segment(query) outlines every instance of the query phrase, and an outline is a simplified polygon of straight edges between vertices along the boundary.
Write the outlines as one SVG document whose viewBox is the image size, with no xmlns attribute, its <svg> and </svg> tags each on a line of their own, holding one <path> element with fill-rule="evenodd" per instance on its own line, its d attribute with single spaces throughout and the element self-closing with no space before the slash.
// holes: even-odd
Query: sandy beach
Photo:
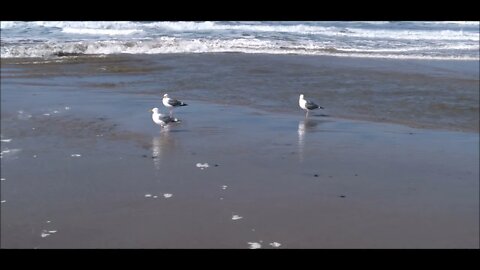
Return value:
<svg viewBox="0 0 480 270">
<path fill-rule="evenodd" d="M 478 103 L 455 110 L 447 107 L 452 118 L 435 117 L 435 102 L 409 104 L 409 97 L 394 93 L 375 106 L 377 91 L 400 86 L 413 87 L 428 81 L 432 84 L 416 95 L 427 99 L 436 96 L 428 87 L 445 86 L 443 98 L 454 100 L 447 91 L 451 85 L 461 85 L 465 91 L 462 95 L 478 102 L 478 69 L 452 69 L 447 65 L 434 64 L 421 68 L 414 62 L 399 65 L 393 62 L 372 60 L 331 62 L 334 57 L 252 56 L 233 54 L 219 54 L 211 57 L 192 55 L 89 58 L 37 64 L 2 62 L 1 99 L 1 248 L 232 248 L 237 249 L 262 248 L 479 248 L 479 167 Z M 150 109 L 157 106 L 166 113 L 160 102 L 165 91 L 189 104 L 173 112 L 181 121 L 163 130 L 152 123 Z M 352 96 L 332 80 L 323 94 L 314 95 L 313 91 L 321 82 L 308 81 L 306 77 L 329 78 L 343 68 L 349 71 L 352 88 L 365 89 Z M 307 120 L 297 101 L 297 92 L 303 86 L 306 93 L 328 109 L 313 112 Z M 392 116 L 384 116 L 385 105 L 400 100 L 404 106 L 391 106 Z M 281 86 L 284 76 L 301 78 L 294 84 Z M 247 67 L 251 67 L 239 76 L 226 76 Z M 264 85 L 262 81 L 273 74 L 279 77 Z M 418 108 L 409 116 L 402 117 L 403 110 Z M 266 88 L 276 89 L 270 100 Z M 314 65 L 319 73 L 305 73 Z M 359 110 L 369 108 L 371 113 L 359 114 Z M 432 108 L 423 115 L 422 108 Z"/>
</svg>

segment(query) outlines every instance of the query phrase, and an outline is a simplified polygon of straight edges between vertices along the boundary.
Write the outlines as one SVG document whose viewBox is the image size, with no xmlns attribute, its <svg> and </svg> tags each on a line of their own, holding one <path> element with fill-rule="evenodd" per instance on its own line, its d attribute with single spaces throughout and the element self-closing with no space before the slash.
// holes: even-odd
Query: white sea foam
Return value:
<svg viewBox="0 0 480 270">
<path fill-rule="evenodd" d="M 337 44 L 335 48 L 323 42 L 303 41 L 275 41 L 240 38 L 228 40 L 212 39 L 191 39 L 168 37 L 164 37 L 146 41 L 88 41 L 49 43 L 42 43 L 33 45 L 1 46 L 1 56 L 5 58 L 51 57 L 58 53 L 94 55 L 125 54 L 157 54 L 180 53 L 217 53 L 228 52 L 249 53 L 282 54 L 325 55 L 353 57 L 365 57 L 411 59 L 427 59 L 478 60 L 478 42 L 467 44 L 443 44 L 436 46 L 409 45 L 393 47 L 386 42 L 383 48 L 359 47 L 353 47 L 348 44 Z M 471 51 L 471 55 L 452 55 L 447 52 L 453 50 Z M 27 119 L 29 114 L 24 114 L 22 119 Z"/>
<path fill-rule="evenodd" d="M 1 139 L 0 141 L 3 142 L 4 142 L 8 143 L 12 141 L 12 139 Z"/>
<path fill-rule="evenodd" d="M 140 29 L 144 28 L 159 29 L 167 29 L 173 31 L 185 32 L 198 31 L 238 30 L 256 32 L 301 32 L 314 33 L 321 32 L 327 29 L 334 29 L 334 26 L 344 26 L 350 24 L 370 25 L 391 26 L 397 23 L 388 21 L 371 21 L 349 22 L 274 22 L 257 22 L 253 21 L 249 22 L 245 21 L 240 23 L 228 22 L 215 22 L 211 21 L 199 22 L 188 21 L 146 22 L 118 21 L 35 21 L 31 22 L 19 21 L 1 21 L 1 29 L 21 28 L 30 27 L 28 28 L 38 27 L 63 29 L 67 28 L 80 29 Z M 421 25 L 447 25 L 470 26 L 479 26 L 479 21 L 422 21 L 418 22 L 399 22 L 396 24 Z"/>
<path fill-rule="evenodd" d="M 71 154 L 71 157 L 81 157 L 81 154 Z"/>
<path fill-rule="evenodd" d="M 438 22 L 432 21 L 423 21 L 420 23 L 431 24 L 451 24 L 466 25 L 479 26 L 480 22 L 478 21 L 436 21 Z"/>
<path fill-rule="evenodd" d="M 20 110 L 19 109 L 17 116 L 18 119 L 23 120 L 27 120 L 31 118 L 32 116 L 31 114 L 24 112 L 26 111 Z"/>
<path fill-rule="evenodd" d="M 143 32 L 143 30 L 135 29 L 102 29 L 80 28 L 75 28 L 65 27 L 67 28 L 63 28 L 62 32 L 67 33 L 79 34 L 98 35 L 111 35 L 109 36 L 118 35 L 130 35 L 135 33 L 139 33 Z"/>
<path fill-rule="evenodd" d="M 360 37 L 381 38 L 404 39 L 412 40 L 423 39 L 428 39 L 463 40 L 465 39 L 477 41 L 479 37 L 473 33 L 469 34 L 460 31 L 440 30 L 439 31 L 405 30 L 392 29 L 392 30 L 358 28 L 352 27 L 325 26 L 313 25 L 308 25 L 304 23 L 289 25 L 270 25 L 249 23 L 239 24 L 228 24 L 212 22 L 157 22 L 145 25 L 148 27 L 158 28 L 181 32 L 210 31 L 230 31 L 232 30 L 250 32 L 254 33 L 259 32 L 287 33 L 302 34 L 318 34 L 328 36 L 339 36 Z M 475 25 L 475 22 L 471 22 L 470 25 Z"/>
<path fill-rule="evenodd" d="M 0 28 L 3 29 L 7 29 L 12 28 L 17 26 L 17 22 L 13 21 L 0 21 Z"/>
<path fill-rule="evenodd" d="M 17 148 L 15 149 L 6 149 L 1 151 L 0 154 L 0 155 L 4 156 L 3 155 L 7 156 L 5 155 L 14 155 L 22 150 Z"/>
<path fill-rule="evenodd" d="M 349 28 L 344 32 L 326 32 L 322 34 L 333 36 L 345 36 L 358 38 L 362 38 L 379 39 L 379 38 L 395 40 L 461 40 L 478 41 L 479 37 L 473 33 L 467 33 L 459 31 L 446 30 L 430 31 L 425 31 L 419 30 L 415 31 L 403 30 L 375 30 L 363 31 L 360 29 Z"/>
<path fill-rule="evenodd" d="M 232 218 L 232 220 L 238 220 L 244 218 L 238 215 L 233 215 Z"/>
<path fill-rule="evenodd" d="M 183 21 L 171 22 L 85 21 L 10 22 L 1 22 L 2 35 L 1 58 L 33 57 L 48 58 L 62 53 L 79 55 L 138 54 L 203 53 L 233 52 L 246 53 L 325 55 L 352 57 L 365 57 L 411 59 L 439 59 L 479 60 L 479 21 L 447 22 L 266 22 L 201 22 Z"/>
<path fill-rule="evenodd" d="M 41 26 L 47 28 L 62 28 L 60 29 L 69 28 L 75 28 L 80 29 L 84 28 L 95 29 L 129 29 L 134 28 L 137 26 L 142 25 L 142 23 L 138 23 L 126 21 L 37 21 L 31 22 L 26 25 L 33 26 Z"/>
<path fill-rule="evenodd" d="M 269 244 L 273 247 L 280 247 L 281 245 L 281 244 L 277 242 L 273 242 Z"/>
<path fill-rule="evenodd" d="M 261 244 L 258 242 L 248 242 L 250 250 L 251 249 L 257 249 L 261 248 Z"/>
<path fill-rule="evenodd" d="M 206 163 L 201 164 L 203 163 L 197 163 L 196 166 L 197 167 L 201 169 L 202 170 L 209 167 L 209 165 L 210 164 Z"/>
<path fill-rule="evenodd" d="M 173 194 L 166 193 L 162 195 L 166 198 L 169 198 L 173 196 Z"/>
</svg>

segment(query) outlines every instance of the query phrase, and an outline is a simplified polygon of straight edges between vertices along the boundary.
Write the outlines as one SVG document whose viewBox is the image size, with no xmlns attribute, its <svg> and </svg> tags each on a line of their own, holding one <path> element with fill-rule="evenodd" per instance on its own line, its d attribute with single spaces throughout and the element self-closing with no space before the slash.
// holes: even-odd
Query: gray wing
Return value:
<svg viewBox="0 0 480 270">
<path fill-rule="evenodd" d="M 305 105 L 305 107 L 309 110 L 311 110 L 319 108 L 320 107 L 316 104 L 310 101 L 307 101 Z"/>
<path fill-rule="evenodd" d="M 180 101 L 175 99 L 169 99 L 168 102 L 169 105 L 174 106 L 180 106 L 183 102 Z"/>
<path fill-rule="evenodd" d="M 163 121 L 166 125 L 167 124 L 171 122 L 175 122 L 179 121 L 177 119 L 172 117 L 168 115 L 163 115 L 159 117 L 159 120 Z"/>
</svg>

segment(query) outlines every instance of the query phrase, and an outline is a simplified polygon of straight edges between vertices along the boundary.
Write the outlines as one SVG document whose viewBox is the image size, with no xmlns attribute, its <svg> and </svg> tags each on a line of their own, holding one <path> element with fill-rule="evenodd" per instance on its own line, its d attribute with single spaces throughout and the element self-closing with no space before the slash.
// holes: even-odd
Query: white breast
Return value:
<svg viewBox="0 0 480 270">
<path fill-rule="evenodd" d="M 161 115 L 154 113 L 152 115 L 152 120 L 157 124 L 162 125 L 165 123 L 159 119 L 159 116 Z"/>
<path fill-rule="evenodd" d="M 307 110 L 306 105 L 305 107 L 306 103 L 306 100 L 301 98 L 299 100 L 299 105 L 302 109 Z"/>
<path fill-rule="evenodd" d="M 163 98 L 162 102 L 164 106 L 168 107 L 172 107 L 169 103 L 168 105 L 169 98 Z"/>
</svg>

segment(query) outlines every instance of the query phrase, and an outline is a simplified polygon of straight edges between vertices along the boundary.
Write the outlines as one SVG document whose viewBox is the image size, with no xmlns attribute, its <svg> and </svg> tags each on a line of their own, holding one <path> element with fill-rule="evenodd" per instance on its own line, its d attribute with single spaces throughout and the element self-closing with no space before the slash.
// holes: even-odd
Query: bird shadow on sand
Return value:
<svg viewBox="0 0 480 270">
<path fill-rule="evenodd" d="M 320 114 L 313 114 L 308 117 L 329 117 L 332 115 L 326 114 L 322 114 L 324 113 Z"/>
<path fill-rule="evenodd" d="M 172 129 L 166 132 L 173 133 L 178 133 L 185 132 L 189 132 L 192 130 L 184 129 Z"/>
</svg>

